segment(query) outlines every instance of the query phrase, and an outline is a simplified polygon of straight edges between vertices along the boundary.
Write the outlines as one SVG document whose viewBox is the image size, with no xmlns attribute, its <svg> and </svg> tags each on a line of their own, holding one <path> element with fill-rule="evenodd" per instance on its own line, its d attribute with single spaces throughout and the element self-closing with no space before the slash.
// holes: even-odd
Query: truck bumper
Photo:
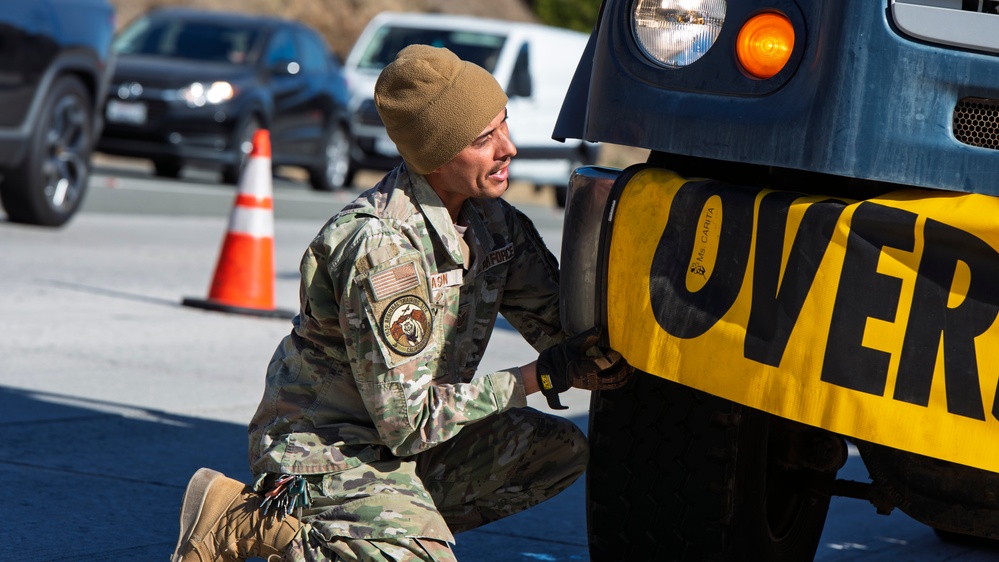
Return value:
<svg viewBox="0 0 999 562">
<path fill-rule="evenodd" d="M 577 334 L 595 326 L 602 325 L 606 317 L 603 298 L 597 298 L 598 275 L 607 269 L 600 259 L 600 250 L 605 224 L 611 219 L 608 201 L 621 171 L 616 169 L 592 166 L 577 168 L 570 177 L 563 226 L 563 236 L 561 252 L 560 299 L 562 327 L 570 334 Z"/>
</svg>

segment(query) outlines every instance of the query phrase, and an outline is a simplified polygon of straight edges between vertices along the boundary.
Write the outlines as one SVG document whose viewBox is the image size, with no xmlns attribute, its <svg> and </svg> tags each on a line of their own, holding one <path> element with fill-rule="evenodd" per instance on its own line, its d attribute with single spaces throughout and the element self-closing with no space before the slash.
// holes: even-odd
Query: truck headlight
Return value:
<svg viewBox="0 0 999 562">
<path fill-rule="evenodd" d="M 639 45 L 648 57 L 660 64 L 673 68 L 684 67 L 694 62 L 704 55 L 716 41 L 725 19 L 727 5 L 725 0 L 637 0 L 632 17 L 632 29 Z"/>
</svg>

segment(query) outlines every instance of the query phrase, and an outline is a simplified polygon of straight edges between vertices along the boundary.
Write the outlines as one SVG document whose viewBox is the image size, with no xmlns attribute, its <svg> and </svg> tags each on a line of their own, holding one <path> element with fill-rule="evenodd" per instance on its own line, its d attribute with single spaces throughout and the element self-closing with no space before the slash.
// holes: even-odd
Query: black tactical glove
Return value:
<svg viewBox="0 0 999 562">
<path fill-rule="evenodd" d="M 542 392 L 552 409 L 568 409 L 560 403 L 558 395 L 572 387 L 590 390 L 598 390 L 618 388 L 627 382 L 634 370 L 616 351 L 601 349 L 598 345 L 601 332 L 599 328 L 593 328 L 541 352 L 536 364 L 538 382 Z"/>
</svg>

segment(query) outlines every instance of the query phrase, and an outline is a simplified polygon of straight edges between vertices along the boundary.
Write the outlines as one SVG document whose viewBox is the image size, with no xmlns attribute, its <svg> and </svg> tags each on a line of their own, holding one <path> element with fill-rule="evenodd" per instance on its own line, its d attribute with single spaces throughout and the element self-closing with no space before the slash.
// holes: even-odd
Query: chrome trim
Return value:
<svg viewBox="0 0 999 562">
<path fill-rule="evenodd" d="M 961 0 L 892 0 L 891 5 L 892 19 L 901 31 L 912 37 L 934 43 L 999 53 L 999 33 L 996 28 L 999 23 L 999 15 L 979 12 L 961 10 Z"/>
<path fill-rule="evenodd" d="M 603 318 L 597 318 L 598 306 L 604 295 L 597 295 L 599 248 L 606 206 L 615 181 L 622 170 L 595 166 L 584 166 L 575 170 L 569 179 L 566 208 L 564 215 L 560 273 L 560 310 L 563 329 L 569 334 L 577 334 L 605 322 Z"/>
</svg>

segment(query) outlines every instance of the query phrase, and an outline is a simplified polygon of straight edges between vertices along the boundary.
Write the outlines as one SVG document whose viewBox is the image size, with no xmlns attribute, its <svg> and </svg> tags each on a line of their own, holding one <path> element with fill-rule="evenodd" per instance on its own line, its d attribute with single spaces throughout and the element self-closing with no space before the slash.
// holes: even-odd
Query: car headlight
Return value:
<svg viewBox="0 0 999 562">
<path fill-rule="evenodd" d="M 673 68 L 684 67 L 694 62 L 704 55 L 716 41 L 725 19 L 727 5 L 725 0 L 637 0 L 632 16 L 632 28 L 638 44 L 648 57 L 660 64 Z"/>
<path fill-rule="evenodd" d="M 198 82 L 193 83 L 179 91 L 179 97 L 185 101 L 190 107 L 202 107 L 206 105 L 214 105 L 222 103 L 231 99 L 235 94 L 235 90 L 229 82 L 221 81 L 217 81 L 208 85 Z"/>
</svg>

